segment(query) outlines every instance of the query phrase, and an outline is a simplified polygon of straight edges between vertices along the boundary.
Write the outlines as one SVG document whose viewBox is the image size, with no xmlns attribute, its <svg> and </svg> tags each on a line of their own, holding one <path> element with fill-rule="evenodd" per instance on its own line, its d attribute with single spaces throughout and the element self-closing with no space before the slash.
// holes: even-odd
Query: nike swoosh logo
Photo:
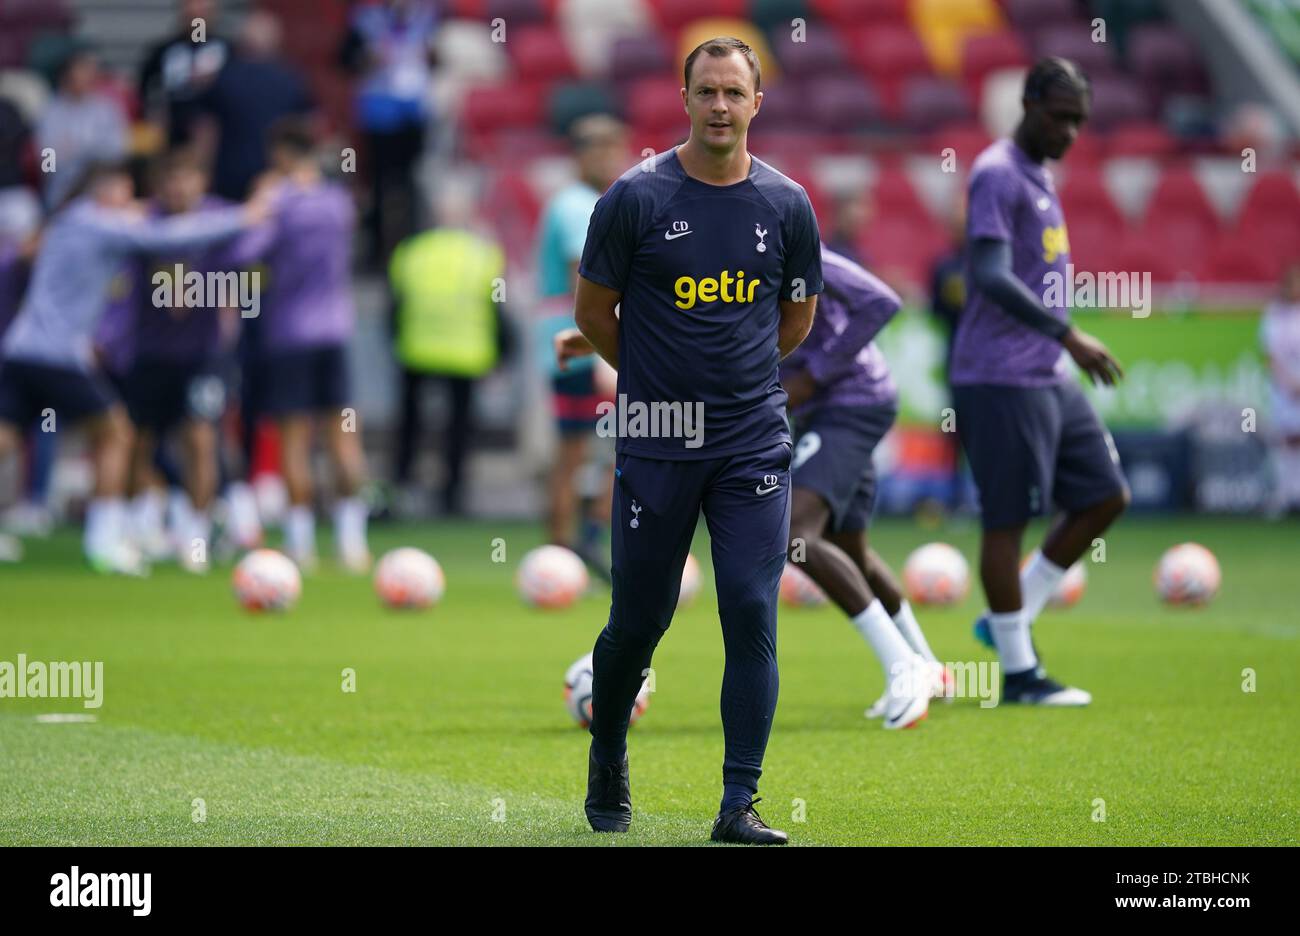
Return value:
<svg viewBox="0 0 1300 936">
<path fill-rule="evenodd" d="M 694 233 L 691 229 L 683 232 L 675 233 L 668 231 L 665 232 L 665 240 L 671 240 Z"/>
<path fill-rule="evenodd" d="M 776 485 L 771 487 L 765 488 L 760 485 L 756 487 L 756 494 L 762 495 L 769 493 L 775 490 L 779 489 L 780 485 Z"/>
</svg>

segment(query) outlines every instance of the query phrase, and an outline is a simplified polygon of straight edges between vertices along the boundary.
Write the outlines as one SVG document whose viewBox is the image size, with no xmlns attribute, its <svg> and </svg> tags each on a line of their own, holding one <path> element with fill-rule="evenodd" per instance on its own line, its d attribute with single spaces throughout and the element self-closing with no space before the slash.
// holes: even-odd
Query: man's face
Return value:
<svg viewBox="0 0 1300 936">
<path fill-rule="evenodd" d="M 625 137 L 621 132 L 611 128 L 591 135 L 577 150 L 577 158 L 579 173 L 582 178 L 603 184 L 606 188 L 626 169 L 629 162 Z"/>
<path fill-rule="evenodd" d="M 170 170 L 163 178 L 159 194 L 160 200 L 167 211 L 173 213 L 187 211 L 196 206 L 202 198 L 206 188 L 206 176 L 200 169 L 187 166 L 180 166 Z"/>
<path fill-rule="evenodd" d="M 1026 127 L 1034 143 L 1047 158 L 1058 160 L 1062 158 L 1076 139 L 1083 123 L 1087 120 L 1090 112 L 1090 101 L 1087 93 L 1054 85 L 1040 101 L 1025 101 Z"/>
<path fill-rule="evenodd" d="M 130 206 L 134 198 L 134 185 L 130 175 L 123 173 L 115 173 L 104 177 L 95 184 L 94 191 L 94 201 L 105 208 L 121 209 Z"/>
<path fill-rule="evenodd" d="M 714 57 L 702 52 L 693 63 L 689 87 L 682 90 L 685 107 L 690 119 L 692 137 L 708 149 L 723 152 L 732 150 L 744 139 L 750 122 L 758 112 L 763 95 L 754 88 L 754 76 L 744 56 L 737 51 L 725 57 Z"/>
</svg>

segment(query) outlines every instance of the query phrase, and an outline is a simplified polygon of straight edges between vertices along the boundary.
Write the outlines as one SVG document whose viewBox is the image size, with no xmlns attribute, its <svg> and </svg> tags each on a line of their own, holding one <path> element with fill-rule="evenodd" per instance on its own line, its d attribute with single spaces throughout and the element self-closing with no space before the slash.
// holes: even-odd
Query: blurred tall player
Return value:
<svg viewBox="0 0 1300 936">
<path fill-rule="evenodd" d="M 354 330 L 354 307 L 350 269 L 351 243 L 356 224 L 355 209 L 345 188 L 324 178 L 317 162 L 310 125 L 301 118 L 285 118 L 276 124 L 269 139 L 273 175 L 263 183 L 273 189 L 276 207 L 269 225 L 247 239 L 247 260 L 260 255 L 266 262 L 270 283 L 264 294 L 258 365 L 264 411 L 278 421 L 281 436 L 282 466 L 291 505 L 285 519 L 285 547 L 297 564 L 311 569 L 316 563 L 311 456 L 315 429 L 321 426 L 336 474 L 337 494 L 334 509 L 335 542 L 339 560 L 349 571 L 365 571 L 371 562 L 366 537 L 367 507 L 358 494 L 366 471 L 355 413 L 344 412 L 352 403 L 347 347 Z"/>
<path fill-rule="evenodd" d="M 1051 680 L 1041 667 L 1030 627 L 1065 573 L 1124 510 L 1130 500 L 1113 442 L 1067 366 L 1066 352 L 1094 383 L 1114 384 L 1123 374 L 1104 344 L 1071 326 L 1063 300 L 1052 308 L 1044 303 L 1054 276 L 1065 282 L 1071 252 L 1062 209 L 1044 160 L 1063 158 L 1089 114 L 1091 91 L 1087 80 L 1073 62 L 1051 57 L 1040 61 L 1028 73 L 1023 94 L 1024 115 L 1012 138 L 993 143 L 975 161 L 969 181 L 967 233 L 968 295 L 953 342 L 950 370 L 958 432 L 979 490 L 982 518 L 981 575 L 989 610 L 976 624 L 976 635 L 994 642 L 1004 671 L 1003 701 L 1052 706 L 1082 706 L 1092 701 L 1089 693 Z M 1053 503 L 1062 510 L 1043 542 L 1019 572 L 1023 534 L 1030 517 L 1047 512 Z"/>
<path fill-rule="evenodd" d="M 626 168 L 629 161 L 624 126 L 610 115 L 592 114 L 575 120 L 570 132 L 578 178 L 551 197 L 542 216 L 538 258 L 539 293 L 545 316 L 539 324 L 547 346 L 552 335 L 574 327 L 573 296 L 590 217 L 597 200 Z M 552 372 L 552 388 L 559 444 L 549 483 L 548 532 L 550 542 L 575 549 L 595 572 L 608 580 L 608 560 L 598 554 L 599 541 L 610 520 L 612 469 L 602 471 L 601 490 L 583 498 L 581 539 L 576 536 L 579 476 L 589 456 L 598 415 L 596 407 L 602 399 L 597 380 L 602 363 L 595 356 L 575 360 L 566 372 Z"/>
</svg>

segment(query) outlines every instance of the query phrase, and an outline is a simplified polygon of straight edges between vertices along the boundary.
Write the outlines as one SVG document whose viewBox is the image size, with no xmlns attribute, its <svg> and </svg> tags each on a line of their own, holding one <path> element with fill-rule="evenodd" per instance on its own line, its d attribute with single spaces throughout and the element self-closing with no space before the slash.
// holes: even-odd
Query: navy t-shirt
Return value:
<svg viewBox="0 0 1300 936">
<path fill-rule="evenodd" d="M 618 435 L 617 451 L 650 458 L 701 459 L 759 450 L 789 439 L 785 395 L 778 378 L 779 300 L 819 294 L 823 289 L 818 226 L 808 196 L 802 187 L 753 156 L 747 179 L 728 186 L 711 185 L 687 176 L 673 149 L 633 167 L 609 188 L 592 213 L 579 270 L 583 278 L 621 293 L 618 392 L 631 431 Z M 637 410 L 664 413 L 673 405 L 702 407 L 703 433 L 694 441 L 635 431 Z"/>
</svg>

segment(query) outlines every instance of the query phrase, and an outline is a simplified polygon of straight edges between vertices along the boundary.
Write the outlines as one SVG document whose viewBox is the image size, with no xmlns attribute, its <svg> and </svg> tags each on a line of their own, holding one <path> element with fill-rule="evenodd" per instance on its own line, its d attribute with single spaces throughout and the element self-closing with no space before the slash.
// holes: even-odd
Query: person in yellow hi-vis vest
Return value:
<svg viewBox="0 0 1300 936">
<path fill-rule="evenodd" d="M 503 308 L 504 256 L 498 244 L 457 224 L 448 223 L 409 237 L 398 245 L 390 261 L 390 281 L 394 302 L 394 336 L 396 357 L 402 369 L 401 412 L 395 480 L 399 488 L 408 486 L 420 428 L 420 397 L 425 383 L 436 382 L 446 385 L 451 404 L 444 449 L 444 472 L 441 499 L 446 514 L 461 514 L 463 467 L 472 431 L 471 417 L 474 382 L 495 368 L 503 348 Z M 445 220 L 468 213 L 443 211 Z"/>
</svg>

